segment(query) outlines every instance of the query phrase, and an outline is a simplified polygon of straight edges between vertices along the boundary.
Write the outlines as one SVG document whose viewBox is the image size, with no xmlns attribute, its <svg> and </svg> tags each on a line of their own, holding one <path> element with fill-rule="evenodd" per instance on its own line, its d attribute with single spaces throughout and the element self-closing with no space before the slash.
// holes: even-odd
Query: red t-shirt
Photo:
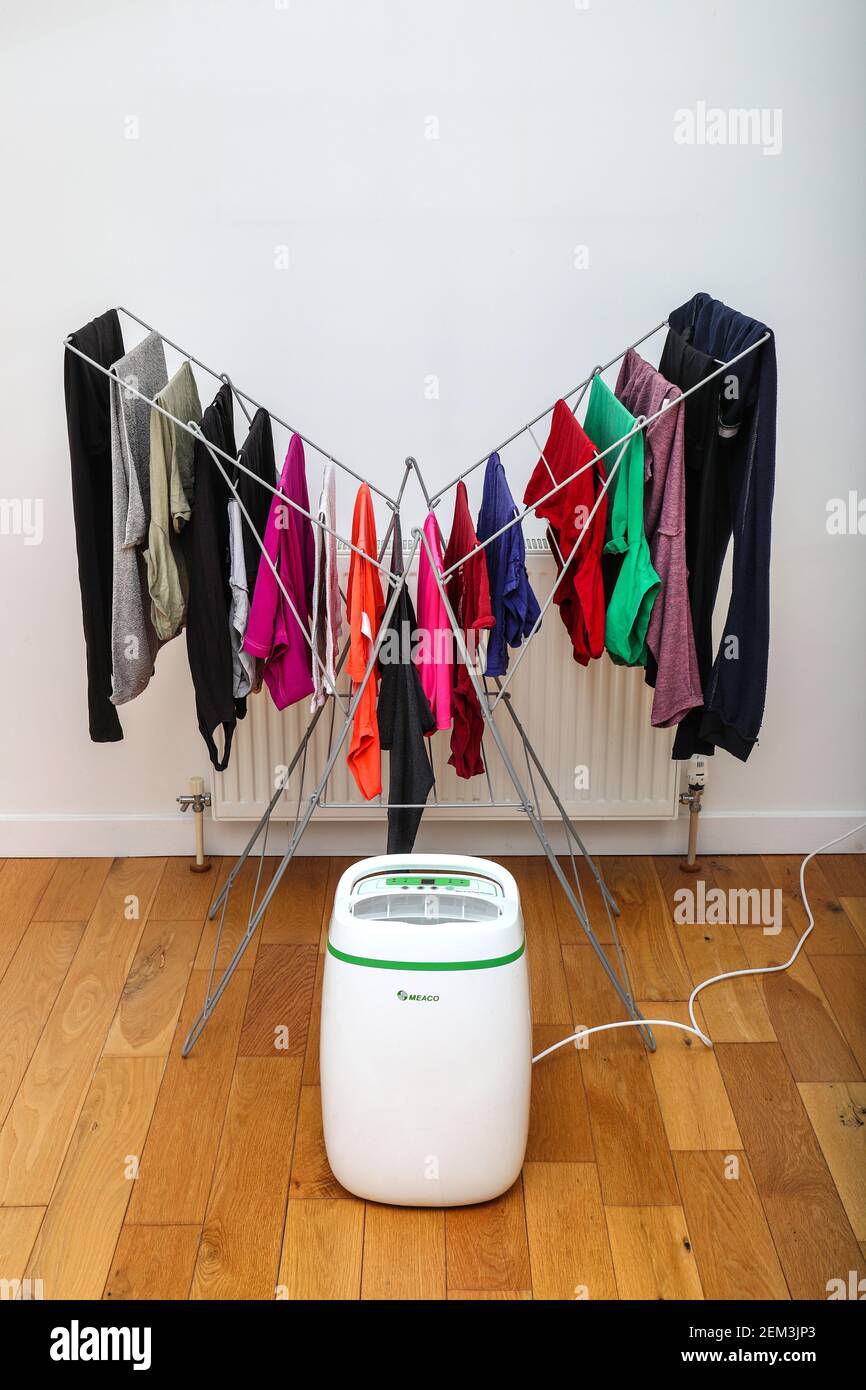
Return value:
<svg viewBox="0 0 866 1390">
<path fill-rule="evenodd" d="M 607 510 L 607 493 L 603 496 L 572 561 L 568 563 L 570 553 L 585 527 L 605 480 L 603 462 L 586 468 L 598 451 L 564 401 L 559 399 L 554 408 L 549 437 L 525 492 L 524 503 L 530 505 L 580 469 L 585 469 L 537 508 L 537 515 L 548 521 L 552 550 L 558 548 L 566 567 L 564 572 L 557 555 L 557 564 L 561 577 L 554 598 L 572 642 L 574 659 L 584 666 L 604 653 L 605 605 L 601 565 Z"/>
<path fill-rule="evenodd" d="M 467 645 L 471 659 L 477 658 L 477 632 L 494 627 L 495 620 L 492 612 L 485 552 L 481 551 L 469 558 L 446 582 L 448 598 Z M 481 746 L 484 723 L 477 697 L 466 664 L 458 658 L 454 663 L 453 716 L 450 763 L 462 779 L 484 773 Z M 446 570 L 479 544 L 470 512 L 465 484 L 461 481 L 457 486 L 453 524 L 443 561 Z"/>
</svg>

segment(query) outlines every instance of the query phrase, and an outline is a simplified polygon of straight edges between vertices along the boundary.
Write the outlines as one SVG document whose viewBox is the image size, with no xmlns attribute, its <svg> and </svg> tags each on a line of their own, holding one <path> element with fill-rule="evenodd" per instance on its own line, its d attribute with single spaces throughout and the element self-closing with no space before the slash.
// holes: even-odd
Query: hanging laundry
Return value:
<svg viewBox="0 0 866 1390">
<path fill-rule="evenodd" d="M 304 446 L 301 435 L 292 435 L 284 466 L 284 493 L 298 505 L 287 509 L 287 524 L 294 532 L 300 569 L 297 578 L 300 600 L 298 610 L 308 630 L 311 623 L 315 562 L 315 547 L 306 474 Z"/>
<path fill-rule="evenodd" d="M 457 568 L 447 581 L 448 600 L 461 632 L 475 670 L 480 672 L 479 651 L 479 634 L 493 626 L 487 567 L 483 550 L 471 555 L 479 544 L 471 517 L 465 483 L 461 480 L 457 485 L 452 529 L 444 557 L 444 569 Z M 449 762 L 459 777 L 467 779 L 485 772 L 480 747 L 485 724 L 467 663 L 459 658 L 455 664 L 452 698 L 453 722 Z M 471 557 L 459 565 L 464 556 Z"/>
<path fill-rule="evenodd" d="M 251 596 L 254 592 L 262 551 L 256 536 L 264 538 L 274 494 L 272 490 L 278 483 L 271 420 L 270 416 L 264 408 L 258 408 L 254 415 L 239 453 L 239 463 L 244 467 L 238 469 L 237 494 L 252 524 L 243 519 L 242 538 L 247 587 Z"/>
<path fill-rule="evenodd" d="M 435 721 L 423 689 L 419 672 L 412 658 L 412 645 L 416 629 L 416 619 L 408 588 L 404 585 L 398 598 L 380 650 L 380 688 L 377 715 L 381 747 L 389 752 L 389 796 L 387 854 L 408 853 L 412 851 L 423 812 L 423 806 L 435 781 L 424 738 L 435 730 Z M 395 521 L 390 571 L 397 576 L 403 575 L 402 539 L 398 515 Z"/>
<path fill-rule="evenodd" d="M 263 662 L 244 649 L 243 645 L 262 552 L 257 537 L 264 538 L 277 475 L 270 413 L 260 406 L 255 412 L 239 454 L 236 482 L 237 497 L 230 500 L 230 568 L 234 598 L 230 620 L 230 629 L 234 654 L 235 694 L 238 698 L 261 689 Z"/>
<path fill-rule="evenodd" d="M 186 360 L 155 399 L 174 420 L 156 410 L 151 411 L 150 432 L 150 495 L 151 511 L 146 559 L 152 621 L 160 640 L 168 641 L 179 633 L 185 623 L 188 587 L 186 567 L 180 536 L 191 515 L 194 477 L 194 436 L 187 430 L 179 427 L 174 421 L 200 423 L 202 413 L 198 392 L 190 363 Z"/>
<path fill-rule="evenodd" d="M 451 728 L 452 716 L 453 656 L 451 628 L 440 592 L 436 583 L 426 549 L 422 546 L 419 551 L 419 562 L 417 588 L 417 614 L 419 638 L 415 654 L 424 693 L 433 714 L 436 731 Z M 430 512 L 425 520 L 423 531 L 431 551 L 436 571 L 440 576 L 443 572 L 442 543 L 438 525 L 434 513 Z"/>
<path fill-rule="evenodd" d="M 261 663 L 244 649 L 243 644 L 247 629 L 251 602 L 248 588 L 243 543 L 243 531 L 245 523 L 239 502 L 234 495 L 228 499 L 227 509 L 229 532 L 229 574 L 231 593 L 229 612 L 229 635 L 232 652 L 233 676 L 233 695 L 237 701 L 262 688 Z"/>
<path fill-rule="evenodd" d="M 608 489 L 610 493 L 602 570 L 606 597 L 605 646 L 614 660 L 625 665 L 646 665 L 646 636 L 653 605 L 660 586 L 659 576 L 653 568 L 644 528 L 644 458 L 642 433 L 637 432 L 628 440 Z M 635 428 L 637 422 L 598 374 L 593 380 L 584 427 L 601 452 L 617 444 L 605 458 L 609 477 L 621 452 L 620 440 Z"/>
<path fill-rule="evenodd" d="M 685 561 L 688 571 L 688 590 L 701 690 L 705 691 L 713 665 L 713 613 L 726 543 L 727 488 L 721 475 L 717 444 L 719 440 L 719 397 L 721 377 L 712 378 L 717 365 L 707 353 L 697 352 L 671 327 L 665 343 L 658 369 L 684 391 L 701 382 L 707 382 L 683 403 L 685 417 L 684 440 L 685 472 Z M 702 705 L 690 710 L 678 726 L 671 757 L 678 759 L 691 758 L 693 752 L 711 757 L 715 746 L 701 736 Z"/>
<path fill-rule="evenodd" d="M 721 747 L 745 762 L 758 738 L 765 703 L 769 640 L 769 578 L 772 508 L 774 487 L 777 377 L 775 343 L 774 337 L 686 400 L 687 552 L 691 574 L 693 622 L 704 696 L 704 712 L 680 726 L 673 750 L 676 758 Z M 767 325 L 741 314 L 701 292 L 669 315 L 670 331 L 659 370 L 684 390 L 696 373 L 706 374 L 765 337 Z M 712 652 L 711 618 L 723 562 L 732 533 L 734 537 L 732 589 L 721 642 L 710 670 L 706 670 L 706 648 Z M 690 536 L 693 515 L 698 520 Z"/>
<path fill-rule="evenodd" d="M 549 523 L 548 536 L 561 577 L 553 597 L 571 639 L 574 660 L 584 666 L 604 652 L 605 610 L 601 565 L 607 510 L 607 496 L 602 492 L 605 476 L 603 462 L 591 465 L 598 451 L 563 399 L 554 406 L 549 436 L 525 491 L 524 504 L 539 503 L 535 513 Z M 564 484 L 545 501 L 541 501 L 560 484 Z"/>
<path fill-rule="evenodd" d="M 194 689 L 198 726 L 214 769 L 222 772 L 228 765 L 236 721 L 246 715 L 246 700 L 235 698 L 233 657 L 229 617 L 231 594 L 229 564 L 229 524 L 228 501 L 232 490 L 203 440 L 196 440 L 194 452 L 194 488 L 192 514 L 183 535 L 188 584 L 186 637 L 188 658 Z M 229 384 L 224 384 L 203 414 L 200 427 L 205 440 L 233 460 L 236 456 L 233 396 Z M 221 726 L 223 731 L 223 750 L 220 756 L 213 732 Z M 232 480 L 236 469 L 220 455 L 216 455 Z"/>
<path fill-rule="evenodd" d="M 336 508 L 336 467 L 329 459 L 324 466 L 322 485 L 316 515 L 320 524 L 314 528 L 314 573 L 312 599 L 312 623 L 314 651 L 318 659 L 312 662 L 313 692 L 311 712 L 322 706 L 328 695 L 336 691 L 336 673 L 342 629 L 337 562 L 337 541 L 334 533 Z"/>
<path fill-rule="evenodd" d="M 729 513 L 726 490 L 718 456 L 718 428 L 721 376 L 708 380 L 717 368 L 713 358 L 691 347 L 680 334 L 670 328 L 660 360 L 660 370 L 686 392 L 691 386 L 707 382 L 685 401 L 684 449 L 686 484 L 686 558 L 689 575 L 689 595 L 701 691 L 707 688 L 713 661 L 712 617 L 721 571 Z M 687 759 L 697 752 L 709 757 L 715 752 L 714 745 L 699 735 L 704 703 L 689 712 L 677 728 L 672 753 L 673 759 Z"/>
<path fill-rule="evenodd" d="M 359 488 L 354 509 L 351 539 L 354 547 L 351 554 L 347 594 L 347 606 L 350 631 L 350 646 L 346 669 L 356 693 L 365 676 L 385 608 L 379 570 L 376 564 L 377 544 L 375 518 L 369 486 L 365 483 Z M 381 758 L 376 706 L 377 673 L 374 668 L 366 682 L 355 712 L 349 752 L 347 760 L 349 768 L 362 795 L 369 800 L 381 793 Z"/>
<path fill-rule="evenodd" d="M 505 675 L 508 665 L 508 647 L 517 648 L 530 636 L 539 617 L 539 605 L 530 585 L 525 562 L 525 541 L 521 525 L 514 525 L 487 545 L 485 554 L 494 624 L 487 644 L 485 668 L 487 676 L 496 677 Z M 493 453 L 488 460 L 485 471 L 482 500 L 477 527 L 478 541 L 483 543 L 507 525 L 518 513 L 498 452 Z"/>
<path fill-rule="evenodd" d="M 616 396 L 633 416 L 651 417 L 666 409 L 644 429 L 644 532 L 649 542 L 651 562 L 662 583 L 647 628 L 647 683 L 655 688 L 651 723 L 658 728 L 678 724 L 690 709 L 703 703 L 689 601 L 686 555 L 684 439 L 685 408 L 676 404 L 682 393 L 632 348 L 627 349 L 616 384 Z"/>
<path fill-rule="evenodd" d="M 282 710 L 312 693 L 309 629 L 313 558 L 311 522 L 283 498 L 309 510 L 302 439 L 293 434 L 278 485 L 280 496 L 273 494 L 264 535 L 265 554 L 261 554 L 244 644 L 244 650 L 264 661 L 263 677 L 276 707 Z M 279 584 L 267 556 L 280 576 Z"/>
<path fill-rule="evenodd" d="M 717 476 L 719 465 L 717 449 L 721 377 L 712 377 L 717 365 L 711 357 L 694 349 L 674 330 L 670 328 L 660 362 L 660 370 L 686 392 L 691 385 L 707 382 L 684 402 L 685 419 L 684 444 L 686 483 L 686 548 L 690 601 L 701 690 L 706 689 L 713 660 L 712 616 L 720 575 L 724 544 L 716 540 L 717 532 L 725 532 L 725 522 L 716 500 L 725 496 Z M 678 727 L 672 753 L 673 758 L 687 758 L 698 752 L 708 756 L 713 754 L 715 746 L 699 736 L 703 706 L 691 710 Z M 714 555 L 718 557 L 715 565 L 709 558 Z"/>
<path fill-rule="evenodd" d="M 117 712 L 111 702 L 113 542 L 112 483 L 108 377 L 70 351 L 64 353 L 64 385 L 71 472 L 72 497 L 86 655 L 89 732 L 93 742 L 119 741 L 124 737 Z M 125 353 L 117 311 L 110 310 L 69 335 L 70 343 L 107 369 Z"/>
<path fill-rule="evenodd" d="M 149 685 L 160 642 L 153 625 L 143 548 L 147 543 L 150 514 L 150 403 L 129 389 L 129 384 L 151 400 L 167 385 L 168 377 L 162 340 L 157 333 L 149 333 L 142 342 L 112 365 L 114 376 L 110 383 L 110 420 L 113 496 L 112 672 L 112 703 L 119 706 L 136 698 Z"/>
</svg>

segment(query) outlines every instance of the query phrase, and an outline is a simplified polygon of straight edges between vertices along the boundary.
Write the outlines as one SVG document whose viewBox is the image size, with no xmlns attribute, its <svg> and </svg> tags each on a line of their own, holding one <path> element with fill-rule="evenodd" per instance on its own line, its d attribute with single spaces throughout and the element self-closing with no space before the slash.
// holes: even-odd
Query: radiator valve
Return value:
<svg viewBox="0 0 866 1390">
<path fill-rule="evenodd" d="M 200 777 L 191 777 L 190 782 L 190 792 L 176 798 L 182 812 L 192 809 L 194 814 L 195 838 L 195 856 L 189 866 L 191 871 L 199 873 L 208 871 L 211 867 L 211 863 L 204 853 L 204 809 L 211 806 L 211 794 L 204 790 L 204 780 Z"/>
<path fill-rule="evenodd" d="M 680 867 L 684 872 L 697 873 L 702 867 L 696 856 L 697 844 L 698 820 L 702 804 L 702 797 L 706 784 L 708 768 L 707 760 L 703 755 L 697 754 L 690 759 L 687 771 L 687 790 L 681 793 L 679 799 L 680 804 L 689 806 L 689 832 L 687 858 L 680 863 Z"/>
</svg>

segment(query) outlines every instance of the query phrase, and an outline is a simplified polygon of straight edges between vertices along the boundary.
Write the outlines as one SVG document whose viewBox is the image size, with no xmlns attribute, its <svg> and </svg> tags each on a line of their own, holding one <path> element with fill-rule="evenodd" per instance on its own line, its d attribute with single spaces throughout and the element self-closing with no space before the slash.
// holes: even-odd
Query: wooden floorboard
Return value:
<svg viewBox="0 0 866 1390">
<path fill-rule="evenodd" d="M 691 981 L 674 925 L 665 903 L 660 882 L 651 857 L 613 857 L 605 860 L 605 876 L 617 899 L 622 914 L 617 923 L 629 968 L 635 998 L 656 1001 L 686 999 L 691 989 Z"/>
<path fill-rule="evenodd" d="M 0 983 L 0 1123 L 5 1120 L 37 1045 L 85 929 L 85 922 L 32 922 L 28 928 Z"/>
<path fill-rule="evenodd" d="M 789 1292 L 747 1157 L 743 1152 L 678 1152 L 674 1157 L 683 1202 L 705 1298 L 724 1300 L 788 1299 Z"/>
<path fill-rule="evenodd" d="M 773 1044 L 719 1044 L 719 1062 L 789 1289 L 793 1298 L 826 1298 L 828 1281 L 858 1267 L 859 1249 L 841 1200 L 780 1046 Z"/>
<path fill-rule="evenodd" d="M 49 1201 L 133 961 L 163 866 L 162 859 L 129 859 L 116 861 L 109 873 L 0 1132 L 0 1205 L 44 1205 Z"/>
<path fill-rule="evenodd" d="M 44 922 L 87 920 L 93 912 L 112 863 L 110 859 L 79 859 L 59 860 L 31 920 Z"/>
<path fill-rule="evenodd" d="M 597 1168 L 591 1163 L 533 1163 L 524 1164 L 523 1178 L 533 1294 L 535 1298 L 549 1300 L 595 1300 L 617 1298 L 617 1290 Z"/>
<path fill-rule="evenodd" d="M 680 1206 L 623 1207 L 607 1206 L 606 1215 L 619 1297 L 625 1300 L 701 1300 L 703 1296 L 693 1246 L 684 1214 Z"/>
<path fill-rule="evenodd" d="M 800 1083 L 798 1090 L 856 1237 L 860 1241 L 866 1241 L 866 1083 Z"/>
<path fill-rule="evenodd" d="M 290 1202 L 287 1211 L 279 1275 L 278 1296 L 289 1300 L 356 1300 L 360 1297 L 365 1215 L 365 1204 L 359 1200 L 297 1200 Z"/>
<path fill-rule="evenodd" d="M 700 994 L 697 1017 L 716 1044 L 712 1051 L 681 1031 L 656 1027 L 657 1050 L 649 1055 L 635 1029 L 603 1033 L 559 1049 L 535 1068 L 526 1164 L 510 1191 L 467 1209 L 394 1208 L 353 1198 L 331 1174 L 321 1126 L 319 1022 L 327 925 L 336 882 L 351 860 L 303 857 L 292 865 L 191 1057 L 181 1058 L 182 1042 L 205 997 L 217 927 L 207 912 L 234 861 L 216 859 L 209 874 L 192 875 L 187 860 L 5 860 L 0 870 L 0 1276 L 37 1281 L 45 1298 L 371 1300 L 751 1299 L 826 1298 L 828 1281 L 866 1267 L 866 856 L 833 855 L 811 861 L 806 882 L 816 927 L 791 971 L 723 983 Z M 685 1022 L 693 985 L 721 971 L 777 964 L 789 956 L 806 925 L 797 855 L 710 856 L 700 870 L 706 888 L 781 893 L 781 931 L 760 922 L 676 920 L 682 890 L 696 888 L 675 857 L 611 857 L 597 862 L 621 902 L 620 935 L 634 990 L 645 1015 Z M 534 1053 L 574 1031 L 626 1015 L 546 859 L 526 856 L 507 861 L 521 888 L 531 974 Z M 221 970 L 246 928 L 259 862 L 250 860 L 240 874 L 225 914 L 218 963 Z M 581 862 L 580 887 L 609 962 L 617 958 L 596 880 Z M 259 886 L 259 900 L 278 860 L 267 859 Z"/>
<path fill-rule="evenodd" d="M 568 1024 L 571 1019 L 568 992 L 563 967 L 559 937 L 546 859 L 537 856 L 510 860 L 508 865 L 519 882 L 525 923 L 531 991 L 533 1024 Z"/>
<path fill-rule="evenodd" d="M 45 1207 L 0 1207 L 0 1268 L 3 1272 L 2 1277 L 8 1281 L 23 1280 L 26 1268 L 45 1214 Z M 34 1290 L 33 1297 L 40 1296 Z"/>
<path fill-rule="evenodd" d="M 136 1169 L 160 1084 L 164 1061 L 156 1057 L 109 1057 L 99 1061 L 27 1266 L 27 1276 L 42 1279 L 46 1299 L 101 1299 L 136 1175 Z"/>
<path fill-rule="evenodd" d="M 159 1300 L 182 1301 L 188 1297 L 200 1238 L 199 1226 L 143 1225 L 125 1225 L 121 1232 L 105 1286 L 104 1299 L 119 1301 Z"/>
<path fill-rule="evenodd" d="M 673 1165 L 647 1053 L 636 1029 L 591 1035 L 576 1049 L 586 1091 L 595 1154 L 604 1202 L 616 1205 L 672 1205 L 680 1200 Z M 614 994 L 590 946 L 567 946 L 563 948 L 575 1026 L 592 1027 L 606 1020 L 625 1018 L 624 1008 Z"/>
<path fill-rule="evenodd" d="M 447 1274 L 447 1290 L 509 1290 L 527 1287 L 530 1283 L 529 1260 L 522 1181 L 518 1179 L 510 1190 L 495 1200 L 468 1207 L 453 1208 L 446 1212 Z"/>
<path fill-rule="evenodd" d="M 238 971 L 190 1057 L 182 1058 L 181 1044 L 204 1000 L 208 972 L 193 971 L 142 1157 L 142 1162 L 127 1216 L 131 1224 L 201 1224 L 204 1220 L 237 1054 L 237 1047 L 249 985 L 250 971 Z"/>
<path fill-rule="evenodd" d="M 443 1299 L 446 1293 L 446 1258 L 445 1213 L 439 1209 L 394 1207 L 367 1202 L 366 1209 L 363 1250 L 361 1297 L 366 1300 L 391 1300 L 408 1301 Z"/>
<path fill-rule="evenodd" d="M 239 1042 L 240 1056 L 304 1057 L 319 954 L 317 945 L 268 944 L 263 942 L 258 953 L 252 977 L 242 1033 Z"/>
<path fill-rule="evenodd" d="M 265 1299 L 274 1298 L 279 1267 L 302 1065 L 298 1058 L 283 1062 L 274 1057 L 242 1057 L 237 1058 L 192 1285 L 192 1298 Z"/>
<path fill-rule="evenodd" d="M 0 869 L 0 979 L 5 972 L 55 872 L 56 860 L 15 860 L 5 860 Z"/>
</svg>

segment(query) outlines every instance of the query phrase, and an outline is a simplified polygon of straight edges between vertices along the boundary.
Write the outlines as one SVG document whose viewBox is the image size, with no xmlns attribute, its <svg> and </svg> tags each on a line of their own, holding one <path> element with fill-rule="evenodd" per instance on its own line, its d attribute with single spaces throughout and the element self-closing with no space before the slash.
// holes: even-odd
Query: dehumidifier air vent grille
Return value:
<svg viewBox="0 0 866 1390">
<path fill-rule="evenodd" d="M 381 921 L 400 921 L 408 924 L 419 923 L 488 922 L 498 919 L 500 909 L 494 902 L 464 894 L 433 892 L 429 893 L 402 891 L 376 895 L 357 900 L 352 908 L 355 919 Z"/>
</svg>

